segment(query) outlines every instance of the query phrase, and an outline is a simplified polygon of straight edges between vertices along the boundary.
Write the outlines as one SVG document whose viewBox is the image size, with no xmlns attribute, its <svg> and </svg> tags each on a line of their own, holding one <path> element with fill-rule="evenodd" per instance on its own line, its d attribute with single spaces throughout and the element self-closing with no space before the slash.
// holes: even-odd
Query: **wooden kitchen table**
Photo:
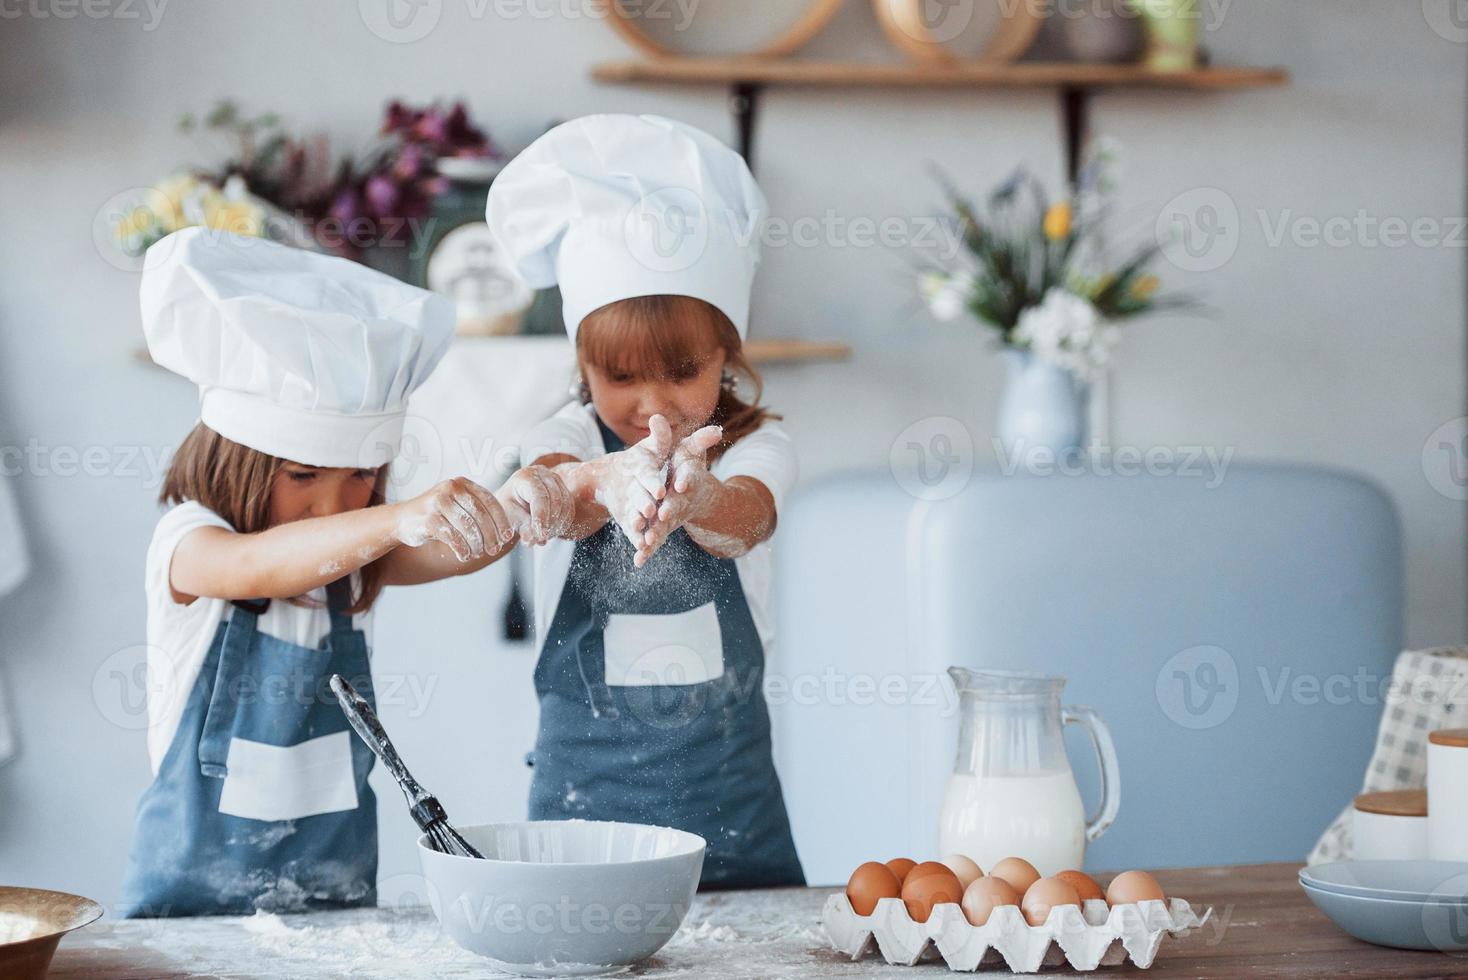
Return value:
<svg viewBox="0 0 1468 980">
<path fill-rule="evenodd" d="M 52 965 L 53 980 L 150 980 L 164 978 L 461 978 L 500 976 L 442 935 L 430 910 L 416 906 L 275 917 L 102 921 L 65 939 Z M 1359 942 L 1337 929 L 1308 900 L 1296 880 L 1297 864 L 1163 870 L 1157 875 L 1167 892 L 1215 910 L 1206 926 L 1182 939 L 1165 939 L 1151 970 L 1141 971 L 1130 965 L 1100 968 L 1094 976 L 1221 978 L 1268 977 L 1303 978 L 1468 977 L 1468 957 L 1382 948 Z M 856 963 L 829 947 L 819 917 L 832 888 L 791 888 L 701 894 L 676 937 L 653 958 L 621 975 L 652 978 L 795 978 L 854 977 L 933 978 L 949 973 L 942 961 L 910 967 L 890 967 L 875 953 Z M 980 976 L 1008 975 L 1004 969 L 983 969 Z M 1071 973 L 1062 968 L 1043 971 L 1044 977 Z"/>
</svg>

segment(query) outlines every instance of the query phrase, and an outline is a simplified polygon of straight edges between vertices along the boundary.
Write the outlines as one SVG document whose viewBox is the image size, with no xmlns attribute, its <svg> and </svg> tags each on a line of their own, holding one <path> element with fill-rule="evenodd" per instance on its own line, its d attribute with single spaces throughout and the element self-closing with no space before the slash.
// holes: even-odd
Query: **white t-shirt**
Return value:
<svg viewBox="0 0 1468 980">
<path fill-rule="evenodd" d="M 720 481 L 743 475 L 760 481 L 771 493 L 778 513 L 798 477 L 798 464 L 792 440 L 777 423 L 765 422 L 755 431 L 735 442 L 709 469 Z M 584 461 L 607 454 L 592 405 L 571 402 L 526 434 L 522 446 L 522 465 L 550 454 L 568 454 Z M 774 639 L 772 539 L 768 539 L 734 560 L 766 657 L 771 653 Z M 575 542 L 559 540 L 534 550 L 534 611 L 538 646 L 543 643 L 568 573 Z"/>
<path fill-rule="evenodd" d="M 169 570 L 175 549 L 187 534 L 201 527 L 211 526 L 234 530 L 221 516 L 192 500 L 174 507 L 160 518 L 147 553 L 145 587 L 147 605 L 148 745 L 151 768 L 156 775 L 173 738 L 202 664 L 218 628 L 232 607 L 227 600 L 200 596 L 187 606 L 174 601 L 169 584 Z M 258 622 L 259 631 L 297 645 L 316 648 L 330 631 L 330 615 L 324 605 L 327 591 L 320 587 L 310 595 L 322 605 L 302 606 L 283 600 L 273 600 Z M 370 634 L 371 611 L 354 617 L 354 625 Z"/>
</svg>

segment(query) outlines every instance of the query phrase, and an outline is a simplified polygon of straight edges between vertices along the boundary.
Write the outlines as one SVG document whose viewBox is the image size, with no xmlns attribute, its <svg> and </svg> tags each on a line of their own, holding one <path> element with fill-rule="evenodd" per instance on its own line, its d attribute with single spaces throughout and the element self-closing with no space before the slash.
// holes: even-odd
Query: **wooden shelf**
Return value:
<svg viewBox="0 0 1468 980">
<path fill-rule="evenodd" d="M 769 339 L 765 340 L 749 340 L 743 347 L 751 362 L 758 364 L 847 360 L 852 351 L 848 345 L 832 342 L 816 342 L 796 340 Z"/>
<path fill-rule="evenodd" d="M 975 88 L 1100 87 L 1206 90 L 1224 90 L 1278 86 L 1288 83 L 1288 73 L 1284 68 L 1208 67 L 1182 72 L 1157 72 L 1138 65 L 1024 62 L 998 65 L 977 64 L 925 65 L 906 63 L 883 64 L 752 57 L 719 58 L 689 57 L 649 58 L 608 62 L 593 66 L 592 77 L 597 81 L 622 84 L 651 83 L 849 87 L 971 87 Z"/>
<path fill-rule="evenodd" d="M 1285 85 L 1290 80 L 1286 69 L 1213 66 L 1178 72 L 1160 72 L 1136 65 L 1049 62 L 924 64 L 848 62 L 750 56 L 712 58 L 674 56 L 608 62 L 594 66 L 591 73 L 594 80 L 614 84 L 726 85 L 737 131 L 736 148 L 753 167 L 752 149 L 759 94 L 767 86 L 1008 89 L 1053 88 L 1059 90 L 1064 134 L 1064 156 L 1068 181 L 1074 183 L 1078 178 L 1088 121 L 1088 103 L 1091 93 L 1104 88 L 1214 92 Z"/>
</svg>

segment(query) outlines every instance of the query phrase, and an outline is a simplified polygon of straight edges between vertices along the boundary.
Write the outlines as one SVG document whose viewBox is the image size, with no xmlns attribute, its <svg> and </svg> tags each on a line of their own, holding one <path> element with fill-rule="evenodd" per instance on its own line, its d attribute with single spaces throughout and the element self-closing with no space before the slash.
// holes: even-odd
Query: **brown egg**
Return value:
<svg viewBox="0 0 1468 980">
<path fill-rule="evenodd" d="M 1068 905 L 1080 907 L 1080 898 L 1075 888 L 1066 882 L 1057 878 L 1042 878 L 1033 883 L 1025 893 L 1021 903 L 1021 909 L 1027 922 L 1031 925 L 1036 926 L 1044 924 L 1053 908 Z"/>
<path fill-rule="evenodd" d="M 909 871 L 904 881 L 904 886 L 909 881 L 932 874 L 946 874 L 956 878 L 958 876 L 947 865 L 936 861 L 927 861 L 918 864 Z"/>
<path fill-rule="evenodd" d="M 1001 906 L 1019 906 L 1021 898 L 1020 893 L 1004 879 L 988 876 L 977 878 L 965 891 L 961 903 L 961 907 L 967 920 L 973 925 L 980 926 L 986 924 L 994 908 Z"/>
<path fill-rule="evenodd" d="M 1110 884 L 1106 893 L 1106 900 L 1110 906 L 1132 904 L 1149 900 L 1165 900 L 1165 895 L 1160 885 L 1153 876 L 1146 872 L 1133 870 L 1119 874 Z"/>
<path fill-rule="evenodd" d="M 907 858 L 895 858 L 886 862 L 886 866 L 892 871 L 897 878 L 900 884 L 905 883 L 906 877 L 917 863 Z"/>
<path fill-rule="evenodd" d="M 955 875 L 944 866 L 942 870 L 923 874 L 916 874 L 920 864 L 904 883 L 901 895 L 910 917 L 917 922 L 926 922 L 935 905 L 947 903 L 957 904 L 961 902 L 964 891 Z"/>
<path fill-rule="evenodd" d="M 846 893 L 854 911 L 861 916 L 872 915 L 880 898 L 900 898 L 901 884 L 887 865 L 876 862 L 867 862 L 857 868 L 848 882 Z"/>
<path fill-rule="evenodd" d="M 1104 892 L 1099 883 L 1089 876 L 1078 870 L 1066 870 L 1058 873 L 1055 877 L 1068 883 L 1076 890 L 1082 901 L 1091 900 L 1104 900 Z"/>
<path fill-rule="evenodd" d="M 1023 895 L 1041 876 L 1033 865 L 1024 859 L 1016 857 L 1003 858 L 989 870 L 989 876 L 1003 878 Z"/>
<path fill-rule="evenodd" d="M 958 878 L 962 886 L 966 889 L 976 880 L 982 876 L 982 871 L 978 864 L 968 857 L 960 854 L 953 854 L 943 858 L 942 863 L 950 869 Z"/>
</svg>

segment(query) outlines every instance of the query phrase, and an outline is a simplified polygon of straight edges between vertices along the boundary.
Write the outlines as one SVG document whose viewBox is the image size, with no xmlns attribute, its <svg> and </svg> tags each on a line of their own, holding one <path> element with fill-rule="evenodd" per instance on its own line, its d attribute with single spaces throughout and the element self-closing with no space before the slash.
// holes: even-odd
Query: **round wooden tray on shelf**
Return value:
<svg viewBox="0 0 1468 980">
<path fill-rule="evenodd" d="M 981 52 L 971 58 L 963 58 L 946 47 L 946 42 L 954 38 L 941 36 L 947 31 L 935 32 L 923 19 L 922 6 L 927 0 L 872 0 L 877 19 L 892 44 L 911 58 L 923 63 L 954 64 L 967 61 L 985 64 L 1004 64 L 1018 59 L 1030 47 L 1044 22 L 1039 4 L 1023 1 L 1015 3 L 1004 0 L 975 0 L 992 4 L 1002 15 L 995 30 Z"/>
<path fill-rule="evenodd" d="M 728 53 L 764 57 L 776 57 L 788 55 L 802 47 L 820 32 L 837 12 L 844 0 L 808 0 L 805 11 L 798 21 L 776 38 L 756 50 Z M 685 54 L 658 41 L 644 31 L 636 18 L 625 9 L 622 0 L 605 0 L 610 15 L 607 19 L 626 40 L 648 55 L 654 57 L 679 56 Z"/>
</svg>

